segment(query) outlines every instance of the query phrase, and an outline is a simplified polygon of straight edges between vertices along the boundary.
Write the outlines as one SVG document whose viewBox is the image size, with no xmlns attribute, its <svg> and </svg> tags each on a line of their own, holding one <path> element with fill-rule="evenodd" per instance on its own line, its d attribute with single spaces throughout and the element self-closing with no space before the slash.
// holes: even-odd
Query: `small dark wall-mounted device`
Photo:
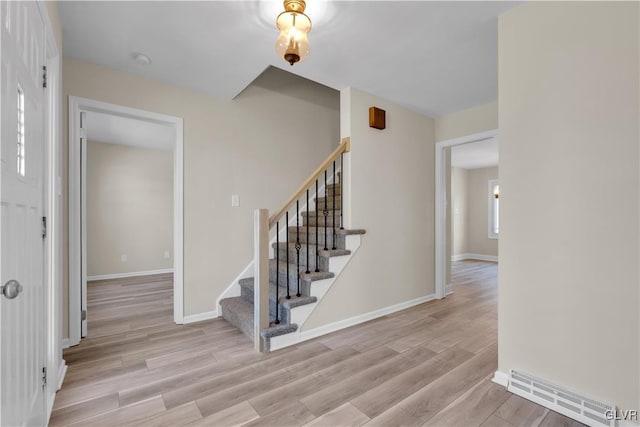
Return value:
<svg viewBox="0 0 640 427">
<path fill-rule="evenodd" d="M 377 129 L 381 130 L 385 129 L 386 125 L 386 121 L 385 117 L 386 111 L 373 106 L 369 108 L 369 126 Z"/>
</svg>

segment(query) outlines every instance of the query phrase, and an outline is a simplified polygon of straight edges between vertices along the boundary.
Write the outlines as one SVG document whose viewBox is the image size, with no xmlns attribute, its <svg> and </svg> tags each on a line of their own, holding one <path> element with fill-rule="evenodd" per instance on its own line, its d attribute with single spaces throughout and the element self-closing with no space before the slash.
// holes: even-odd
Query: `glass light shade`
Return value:
<svg viewBox="0 0 640 427">
<path fill-rule="evenodd" d="M 307 34 L 311 28 L 311 21 L 305 14 L 295 12 L 287 11 L 280 14 L 277 19 L 277 26 L 280 31 L 280 34 L 276 42 L 276 50 L 281 57 L 292 65 L 297 62 L 303 61 L 309 54 L 310 46 Z"/>
</svg>

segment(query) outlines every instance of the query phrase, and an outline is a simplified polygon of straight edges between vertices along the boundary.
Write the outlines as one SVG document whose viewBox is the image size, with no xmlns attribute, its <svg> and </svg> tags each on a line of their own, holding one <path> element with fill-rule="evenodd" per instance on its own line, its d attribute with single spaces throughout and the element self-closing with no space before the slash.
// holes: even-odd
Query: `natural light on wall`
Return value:
<svg viewBox="0 0 640 427">
<path fill-rule="evenodd" d="M 489 180 L 489 185 L 489 238 L 497 239 L 499 234 L 499 185 L 498 180 Z"/>
</svg>

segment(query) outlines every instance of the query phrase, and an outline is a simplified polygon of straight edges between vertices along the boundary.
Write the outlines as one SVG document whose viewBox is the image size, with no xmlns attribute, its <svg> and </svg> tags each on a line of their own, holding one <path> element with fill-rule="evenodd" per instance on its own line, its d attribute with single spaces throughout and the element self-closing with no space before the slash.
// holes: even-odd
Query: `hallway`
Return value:
<svg viewBox="0 0 640 427">
<path fill-rule="evenodd" d="M 576 425 L 580 424 L 509 393 L 489 380 L 497 368 L 497 264 L 477 261 L 461 261 L 453 264 L 454 293 L 441 301 L 433 301 L 266 355 L 255 353 L 249 340 L 225 321 L 218 319 L 181 326 L 173 324 L 163 305 L 169 280 L 165 277 L 133 279 L 128 298 L 108 300 L 107 292 L 96 291 L 90 305 L 102 307 L 103 321 L 120 311 L 128 314 L 114 322 L 94 323 L 93 329 L 101 332 L 82 341 L 80 345 L 64 352 L 69 368 L 65 382 L 56 399 L 51 425 L 205 425 L 363 425 L 537 426 Z M 155 293 L 152 282 L 159 286 Z"/>
</svg>

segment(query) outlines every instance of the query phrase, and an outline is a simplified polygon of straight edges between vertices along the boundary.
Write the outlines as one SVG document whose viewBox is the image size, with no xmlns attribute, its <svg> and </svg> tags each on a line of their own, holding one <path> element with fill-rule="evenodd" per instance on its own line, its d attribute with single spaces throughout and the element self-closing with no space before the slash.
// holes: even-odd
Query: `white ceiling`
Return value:
<svg viewBox="0 0 640 427">
<path fill-rule="evenodd" d="M 86 119 L 86 125 L 87 139 L 92 141 L 115 144 L 124 145 L 163 150 L 167 151 L 172 150 L 175 142 L 175 132 L 172 127 L 154 123 L 112 115 L 94 112 L 88 112 Z"/>
<path fill-rule="evenodd" d="M 495 137 L 489 140 L 455 146 L 451 150 L 451 166 L 466 169 L 474 169 L 498 166 L 499 162 L 498 151 L 498 141 Z"/>
<path fill-rule="evenodd" d="M 512 2 L 349 1 L 339 2 L 308 0 L 307 12 L 314 24 L 310 35 L 311 53 L 307 60 L 292 67 L 277 57 L 274 46 L 278 34 L 274 22 L 278 12 L 282 10 L 282 1 L 164 1 L 156 1 L 63 1 L 59 2 L 64 38 L 63 45 L 65 55 L 201 91 L 217 97 L 232 99 L 271 64 L 336 89 L 354 87 L 432 116 L 440 116 L 492 101 L 497 98 L 497 16 L 518 3 Z M 145 67 L 131 59 L 138 51 L 150 56 L 153 62 Z"/>
</svg>

